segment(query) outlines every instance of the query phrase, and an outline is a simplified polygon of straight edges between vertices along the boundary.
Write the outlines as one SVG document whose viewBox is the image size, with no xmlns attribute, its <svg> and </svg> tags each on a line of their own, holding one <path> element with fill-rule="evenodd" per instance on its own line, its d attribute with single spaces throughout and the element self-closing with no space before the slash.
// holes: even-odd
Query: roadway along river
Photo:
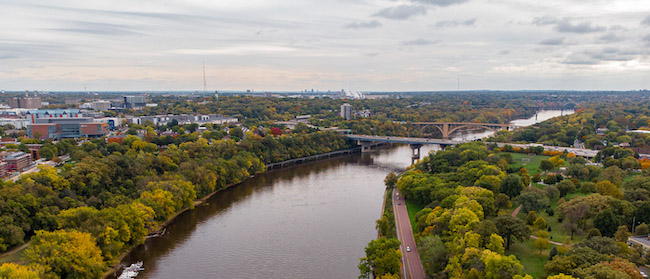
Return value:
<svg viewBox="0 0 650 279">
<path fill-rule="evenodd" d="M 137 261 L 143 261 L 145 270 L 137 278 L 357 278 L 359 258 L 364 257 L 364 247 L 371 240 L 376 238 L 375 222 L 380 216 L 384 191 L 383 179 L 390 171 L 399 172 L 409 165 L 411 151 L 408 146 L 396 146 L 368 154 L 359 154 L 313 163 L 261 174 L 238 185 L 214 195 L 205 204 L 184 213 L 167 227 L 167 232 L 163 237 L 149 239 L 126 256 L 122 263 L 128 265 Z M 436 147 L 426 145 L 421 152 L 425 154 Z M 474 137 L 474 134 L 464 134 L 457 137 Z"/>
</svg>

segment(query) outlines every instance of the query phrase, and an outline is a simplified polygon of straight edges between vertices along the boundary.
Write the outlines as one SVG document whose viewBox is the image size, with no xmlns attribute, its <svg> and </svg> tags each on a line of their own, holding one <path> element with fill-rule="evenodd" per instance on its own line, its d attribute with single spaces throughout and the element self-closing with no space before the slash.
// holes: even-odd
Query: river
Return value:
<svg viewBox="0 0 650 279">
<path fill-rule="evenodd" d="M 161 237 L 148 239 L 144 244 L 137 247 L 122 260 L 124 265 L 143 260 L 145 269 L 137 278 L 306 278 L 357 278 L 359 258 L 364 257 L 364 247 L 371 240 L 376 238 L 375 221 L 380 217 L 384 191 L 383 179 L 390 172 L 398 172 L 409 166 L 411 151 L 408 146 L 393 146 L 370 153 L 351 155 L 264 173 L 214 195 L 204 204 L 183 213 L 168 226 L 166 234 Z M 512 121 L 517 125 L 528 125 L 551 117 L 560 115 L 560 111 L 543 111 L 535 118 Z M 458 134 L 455 139 L 485 137 L 490 132 Z M 437 146 L 430 145 L 422 148 L 423 155 L 432 150 L 437 150 Z"/>
</svg>

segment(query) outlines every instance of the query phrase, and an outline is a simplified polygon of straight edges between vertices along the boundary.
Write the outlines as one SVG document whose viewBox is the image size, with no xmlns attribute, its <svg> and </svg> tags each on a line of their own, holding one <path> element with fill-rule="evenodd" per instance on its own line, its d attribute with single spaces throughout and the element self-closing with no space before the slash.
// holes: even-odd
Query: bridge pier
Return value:
<svg viewBox="0 0 650 279">
<path fill-rule="evenodd" d="M 373 142 L 367 141 L 357 141 L 357 144 L 361 146 L 361 152 L 364 153 L 371 152 L 371 147 L 376 144 L 373 144 Z"/>
<path fill-rule="evenodd" d="M 412 164 L 413 164 L 418 160 L 420 159 L 420 151 L 423 144 L 409 144 L 409 146 L 412 150 Z"/>
</svg>

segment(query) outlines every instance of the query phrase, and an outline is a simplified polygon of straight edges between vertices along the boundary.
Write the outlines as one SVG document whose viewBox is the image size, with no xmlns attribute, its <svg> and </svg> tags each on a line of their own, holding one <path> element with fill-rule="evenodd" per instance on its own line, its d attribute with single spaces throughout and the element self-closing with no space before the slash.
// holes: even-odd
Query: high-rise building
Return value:
<svg viewBox="0 0 650 279">
<path fill-rule="evenodd" d="M 350 104 L 344 103 L 346 104 L 341 105 L 341 109 L 340 116 L 346 120 L 350 120 L 352 117 L 352 107 Z"/>
<path fill-rule="evenodd" d="M 9 100 L 10 106 L 12 108 L 21 108 L 36 109 L 42 107 L 41 98 L 37 95 L 36 91 L 33 97 L 29 97 L 29 95 L 28 90 L 25 94 L 25 97 L 15 97 Z"/>
<path fill-rule="evenodd" d="M 96 111 L 106 111 L 110 109 L 111 105 L 110 101 L 98 100 L 90 103 L 91 108 Z"/>
</svg>

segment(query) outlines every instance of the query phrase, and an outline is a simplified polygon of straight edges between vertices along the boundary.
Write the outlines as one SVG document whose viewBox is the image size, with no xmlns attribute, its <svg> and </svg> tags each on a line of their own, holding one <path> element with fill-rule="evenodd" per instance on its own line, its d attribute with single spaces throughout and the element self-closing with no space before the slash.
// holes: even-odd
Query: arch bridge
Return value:
<svg viewBox="0 0 650 279">
<path fill-rule="evenodd" d="M 458 130 L 468 128 L 481 128 L 490 130 L 496 132 L 500 130 L 507 130 L 511 126 L 507 124 L 481 123 L 464 123 L 442 122 L 412 122 L 408 123 L 402 122 L 405 124 L 420 126 L 420 130 L 424 133 L 425 129 L 429 127 L 434 127 L 438 129 L 441 133 L 444 139 L 448 139 L 450 135 Z"/>
</svg>

